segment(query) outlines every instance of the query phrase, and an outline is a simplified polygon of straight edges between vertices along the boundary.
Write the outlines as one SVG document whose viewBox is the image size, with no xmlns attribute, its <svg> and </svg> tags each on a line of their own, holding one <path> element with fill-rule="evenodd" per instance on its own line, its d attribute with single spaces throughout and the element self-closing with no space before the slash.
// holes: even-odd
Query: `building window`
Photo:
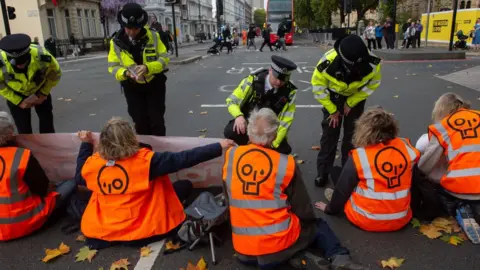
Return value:
<svg viewBox="0 0 480 270">
<path fill-rule="evenodd" d="M 91 10 L 91 16 L 89 25 L 90 31 L 92 35 L 92 36 L 96 37 L 97 36 L 96 29 L 96 23 L 95 10 Z"/>
<path fill-rule="evenodd" d="M 49 27 L 50 35 L 56 38 L 57 37 L 56 26 L 55 18 L 54 14 L 54 10 L 52 9 L 47 9 L 47 18 Z"/>
<path fill-rule="evenodd" d="M 469 9 L 471 8 L 471 1 L 467 1 L 466 8 Z"/>
<path fill-rule="evenodd" d="M 82 11 L 81 9 L 77 9 L 78 24 L 79 26 L 80 34 L 83 36 L 85 36 L 85 31 L 83 25 Z"/>
<path fill-rule="evenodd" d="M 85 20 L 85 25 L 84 29 L 86 30 L 86 36 L 90 37 L 91 35 L 91 33 L 89 25 L 90 25 L 89 10 L 84 10 Z"/>
<path fill-rule="evenodd" d="M 461 1 L 460 5 L 460 9 L 465 9 L 465 1 Z"/>
<path fill-rule="evenodd" d="M 65 15 L 66 25 L 68 37 L 70 37 L 72 33 L 71 22 L 70 13 L 69 15 L 69 10 L 67 10 L 69 9 L 65 10 Z"/>
</svg>

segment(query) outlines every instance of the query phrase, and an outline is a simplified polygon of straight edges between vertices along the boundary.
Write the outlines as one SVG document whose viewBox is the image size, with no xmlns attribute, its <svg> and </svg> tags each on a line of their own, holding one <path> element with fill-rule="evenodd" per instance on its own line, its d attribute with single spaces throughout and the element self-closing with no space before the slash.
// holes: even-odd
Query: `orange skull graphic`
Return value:
<svg viewBox="0 0 480 270">
<path fill-rule="evenodd" d="M 259 189 L 261 184 L 267 180 L 270 176 L 272 172 L 272 161 L 268 154 L 263 151 L 259 149 L 251 149 L 240 156 L 236 165 L 236 172 L 238 177 L 243 185 L 243 193 L 249 195 L 258 195 L 260 191 Z"/>
<path fill-rule="evenodd" d="M 473 138 L 478 138 L 477 130 L 480 125 L 480 115 L 472 111 L 467 111 L 461 110 L 463 111 L 458 111 L 450 116 L 447 121 L 448 125 L 453 129 L 461 133 L 462 139 Z"/>
<path fill-rule="evenodd" d="M 100 170 L 97 177 L 97 183 L 101 191 L 104 195 L 119 194 L 124 194 L 128 188 L 129 182 L 129 177 L 125 169 L 121 165 L 115 164 L 112 166 L 103 166 Z"/>
<path fill-rule="evenodd" d="M 401 185 L 401 181 L 400 177 L 404 174 L 407 168 L 408 163 L 406 158 L 402 152 L 396 148 L 391 146 L 385 148 L 378 152 L 375 158 L 375 167 L 377 171 L 387 182 L 388 188 L 393 188 L 397 187 Z"/>
</svg>

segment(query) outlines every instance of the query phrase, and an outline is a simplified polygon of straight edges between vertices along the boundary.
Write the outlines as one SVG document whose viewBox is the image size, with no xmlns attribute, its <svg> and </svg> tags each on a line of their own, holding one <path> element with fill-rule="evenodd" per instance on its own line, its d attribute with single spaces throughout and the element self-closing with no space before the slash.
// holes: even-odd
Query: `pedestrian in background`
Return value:
<svg viewBox="0 0 480 270">
<path fill-rule="evenodd" d="M 417 44 L 417 48 L 420 48 L 421 40 L 421 34 L 423 31 L 423 25 L 422 25 L 420 20 L 417 20 L 416 24 L 415 25 L 416 32 L 415 33 L 415 37 Z"/>
<path fill-rule="evenodd" d="M 3 71 L 0 75 L 0 93 L 6 100 L 12 116 L 15 122 L 19 134 L 33 134 L 31 120 L 31 108 L 34 108 L 39 118 L 39 129 L 40 133 L 55 133 L 54 124 L 52 98 L 50 92 L 59 82 L 61 77 L 61 70 L 57 60 L 40 46 L 31 44 L 31 38 L 25 34 L 11 34 L 0 40 L 0 61 L 3 66 Z"/>
<path fill-rule="evenodd" d="M 375 35 L 378 48 L 378 49 L 382 49 L 383 30 L 384 27 L 378 23 L 377 22 L 375 29 Z"/>
<path fill-rule="evenodd" d="M 376 49 L 376 42 L 375 31 L 376 33 L 375 27 L 373 21 L 370 21 L 364 32 L 364 36 L 368 43 L 368 49 L 371 50 L 372 50 L 372 45 L 373 43 L 373 48 Z"/>
<path fill-rule="evenodd" d="M 249 28 L 249 30 L 247 36 L 248 39 L 247 44 L 248 42 L 247 50 L 249 50 L 252 45 L 254 48 L 254 50 L 256 50 L 256 46 L 255 41 L 256 33 L 254 24 L 251 24 Z"/>
<path fill-rule="evenodd" d="M 480 18 L 478 18 L 474 27 L 472 34 L 472 45 L 474 46 L 474 50 L 476 50 L 480 49 Z"/>
<path fill-rule="evenodd" d="M 381 84 L 381 68 L 380 59 L 368 51 L 367 47 L 361 37 L 354 35 L 350 35 L 336 41 L 333 49 L 327 52 L 320 60 L 312 76 L 312 82 L 314 98 L 323 106 L 322 134 L 320 141 L 320 149 L 317 159 L 317 176 L 315 180 L 315 185 L 320 187 L 326 184 L 332 169 L 336 154 L 341 128 L 343 122 L 342 162 L 342 166 L 346 163 L 349 153 L 353 148 L 352 140 L 355 122 L 363 113 L 366 100 Z"/>
<path fill-rule="evenodd" d="M 406 39 L 407 39 L 407 43 L 406 48 L 409 48 L 410 46 L 411 45 L 414 49 L 416 46 L 416 40 L 415 42 L 416 33 L 415 22 L 411 22 L 410 26 L 407 29 L 405 33 Z"/>
<path fill-rule="evenodd" d="M 395 47 L 395 26 L 393 23 L 392 19 L 389 17 L 387 17 L 386 22 L 385 22 L 383 27 L 385 39 L 387 47 L 387 49 L 394 49 Z"/>
<path fill-rule="evenodd" d="M 166 82 L 167 78 L 164 73 L 168 70 L 167 67 L 169 60 L 165 46 L 160 37 L 159 33 L 147 27 L 148 15 L 139 4 L 133 3 L 125 4 L 122 10 L 118 14 L 118 21 L 122 27 L 110 42 L 110 49 L 108 57 L 109 71 L 120 83 L 124 91 L 127 103 L 129 115 L 132 117 L 137 133 L 143 135 L 166 136 L 166 131 L 164 116 L 165 112 Z"/>
<path fill-rule="evenodd" d="M 267 24 L 267 26 L 262 32 L 262 36 L 264 40 L 259 50 L 260 52 L 264 52 L 262 50 L 265 45 L 267 45 L 270 49 L 270 51 L 273 51 L 273 49 L 271 45 L 270 38 L 270 33 L 272 32 L 271 25 L 269 24 Z"/>
<path fill-rule="evenodd" d="M 402 26 L 402 31 L 403 37 L 402 48 L 405 48 L 406 45 L 408 40 L 408 36 L 406 35 L 407 29 L 411 26 L 412 20 L 410 17 Z"/>
</svg>

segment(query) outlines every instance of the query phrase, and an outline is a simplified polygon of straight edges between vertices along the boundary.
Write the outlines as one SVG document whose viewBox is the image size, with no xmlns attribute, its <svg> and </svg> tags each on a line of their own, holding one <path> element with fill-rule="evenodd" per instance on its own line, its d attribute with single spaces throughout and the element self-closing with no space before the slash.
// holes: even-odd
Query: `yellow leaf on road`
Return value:
<svg viewBox="0 0 480 270">
<path fill-rule="evenodd" d="M 198 261 L 195 269 L 198 270 L 207 270 L 207 264 L 203 257 L 201 257 L 199 261 Z"/>
<path fill-rule="evenodd" d="M 203 115 L 207 115 L 209 113 L 206 111 L 204 111 L 199 114 Z"/>
<path fill-rule="evenodd" d="M 440 218 L 436 218 L 430 223 L 434 226 L 440 231 L 441 230 L 449 234 L 452 233 L 453 228 L 453 224 L 451 220 L 445 218 L 439 217 Z"/>
<path fill-rule="evenodd" d="M 176 244 L 175 245 L 172 241 L 168 241 L 170 242 L 167 242 L 165 246 L 166 250 L 176 250 L 180 248 L 180 242 Z"/>
<path fill-rule="evenodd" d="M 466 233 L 462 231 L 462 232 L 458 234 L 458 238 L 459 237 L 465 241 L 469 239 L 468 238 L 466 234 L 464 234 Z"/>
<path fill-rule="evenodd" d="M 197 137 L 201 138 L 205 138 L 206 136 L 206 134 L 203 134 Z"/>
<path fill-rule="evenodd" d="M 196 270 L 196 266 L 194 265 L 190 262 L 189 261 L 186 269 L 187 270 Z"/>
<path fill-rule="evenodd" d="M 111 264 L 110 270 L 128 270 L 128 265 L 130 265 L 130 262 L 129 264 L 128 259 L 121 259 Z"/>
<path fill-rule="evenodd" d="M 417 228 L 421 226 L 421 224 L 419 220 L 415 218 L 413 218 L 410 223 L 411 223 L 413 228 Z"/>
<path fill-rule="evenodd" d="M 83 235 L 81 234 L 77 236 L 76 241 L 83 242 L 84 242 L 86 241 L 86 237 Z"/>
<path fill-rule="evenodd" d="M 59 101 L 64 99 L 61 97 L 60 97 L 56 99 L 59 100 Z"/>
<path fill-rule="evenodd" d="M 193 111 L 190 111 L 187 113 L 192 114 L 193 114 Z"/>
<path fill-rule="evenodd" d="M 55 258 L 62 255 L 62 254 L 59 249 L 47 249 L 45 250 L 46 256 L 41 260 L 46 263 Z"/>
<path fill-rule="evenodd" d="M 140 251 L 141 257 L 145 257 L 149 256 L 149 255 L 152 251 L 150 247 L 148 246 L 144 247 L 142 247 Z"/>
<path fill-rule="evenodd" d="M 396 98 L 400 97 L 397 95 L 392 96 L 395 98 Z"/>
<path fill-rule="evenodd" d="M 382 260 L 381 263 L 383 268 L 389 267 L 388 268 L 392 269 L 400 267 L 403 263 L 405 259 L 402 258 L 392 257 L 387 260 Z"/>
<path fill-rule="evenodd" d="M 449 242 L 451 244 L 456 246 L 463 243 L 464 240 L 461 237 L 457 236 L 451 236 Z"/>
<path fill-rule="evenodd" d="M 58 247 L 59 251 L 63 254 L 66 254 L 70 252 L 70 247 L 66 245 L 62 242 L 59 247 L 59 249 Z"/>
<path fill-rule="evenodd" d="M 428 65 L 428 68 L 431 68 L 432 66 L 433 65 Z"/>
<path fill-rule="evenodd" d="M 96 255 L 97 251 L 98 250 L 90 250 L 89 247 L 85 246 L 83 247 L 82 247 L 76 255 L 76 262 L 77 262 L 88 260 L 90 263 L 95 255 Z"/>
<path fill-rule="evenodd" d="M 304 160 L 299 160 L 301 159 L 297 160 L 298 165 L 299 164 L 303 164 L 304 162 Z"/>
<path fill-rule="evenodd" d="M 316 151 L 320 150 L 320 146 L 316 145 L 317 146 L 313 146 L 312 145 L 311 150 L 318 150 Z"/>
<path fill-rule="evenodd" d="M 303 260 L 301 261 L 302 265 L 306 265 L 307 264 L 305 260 Z"/>
<path fill-rule="evenodd" d="M 72 101 L 72 99 L 64 99 L 64 101 L 68 102 Z"/>
<path fill-rule="evenodd" d="M 207 132 L 207 129 L 205 128 L 206 129 L 201 129 L 197 131 L 199 132 Z"/>
<path fill-rule="evenodd" d="M 443 235 L 440 233 L 438 228 L 431 224 L 426 224 L 428 225 L 421 225 L 419 231 L 430 239 L 435 239 Z"/>
</svg>

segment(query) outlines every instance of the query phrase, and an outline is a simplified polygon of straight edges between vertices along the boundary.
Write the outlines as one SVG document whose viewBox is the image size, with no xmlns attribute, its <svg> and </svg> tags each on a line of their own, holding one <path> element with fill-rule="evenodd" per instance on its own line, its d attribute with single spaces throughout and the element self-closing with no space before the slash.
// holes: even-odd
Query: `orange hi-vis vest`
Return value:
<svg viewBox="0 0 480 270">
<path fill-rule="evenodd" d="M 228 192 L 233 245 L 237 252 L 244 255 L 256 256 L 274 253 L 286 249 L 295 243 L 299 236 L 301 228 L 299 218 L 291 212 L 284 191 L 294 177 L 295 163 L 292 156 L 281 154 L 275 151 L 250 144 L 231 148 L 226 152 L 226 158 L 223 169 L 223 178 Z"/>
<path fill-rule="evenodd" d="M 480 194 L 480 111 L 461 109 L 446 117 L 438 123 L 433 125 L 429 126 L 429 139 L 434 135 L 444 149 L 444 154 L 448 162 L 448 168 L 447 173 L 441 178 L 440 185 L 448 191 L 461 194 Z"/>
<path fill-rule="evenodd" d="M 0 240 L 4 241 L 19 238 L 27 235 L 37 230 L 45 223 L 55 206 L 57 193 L 53 192 L 49 193 L 46 197 L 42 198 L 40 196 L 32 194 L 23 179 L 30 155 L 30 150 L 14 147 L 2 147 L 0 150 Z"/>
<path fill-rule="evenodd" d="M 347 202 L 344 209 L 347 217 L 352 223 L 366 231 L 395 231 L 400 229 L 406 225 L 410 220 L 412 216 L 412 212 L 410 208 L 410 202 L 411 198 L 410 191 L 412 180 L 413 169 L 420 156 L 420 152 L 412 146 L 408 139 L 396 138 L 386 143 L 382 143 L 371 146 L 358 148 L 351 151 L 351 155 L 353 159 L 359 181 L 358 185 Z"/>
<path fill-rule="evenodd" d="M 86 182 L 87 186 L 92 192 L 92 196 L 82 217 L 81 224 L 81 231 L 87 237 L 110 241 L 129 241 L 142 239 L 157 235 L 163 235 L 180 225 L 186 218 L 183 207 L 174 190 L 171 182 L 167 174 L 149 182 L 150 163 L 154 152 L 143 147 L 133 156 L 123 160 L 111 161 L 105 160 L 97 153 L 88 158 L 82 169 L 82 175 Z"/>
</svg>

